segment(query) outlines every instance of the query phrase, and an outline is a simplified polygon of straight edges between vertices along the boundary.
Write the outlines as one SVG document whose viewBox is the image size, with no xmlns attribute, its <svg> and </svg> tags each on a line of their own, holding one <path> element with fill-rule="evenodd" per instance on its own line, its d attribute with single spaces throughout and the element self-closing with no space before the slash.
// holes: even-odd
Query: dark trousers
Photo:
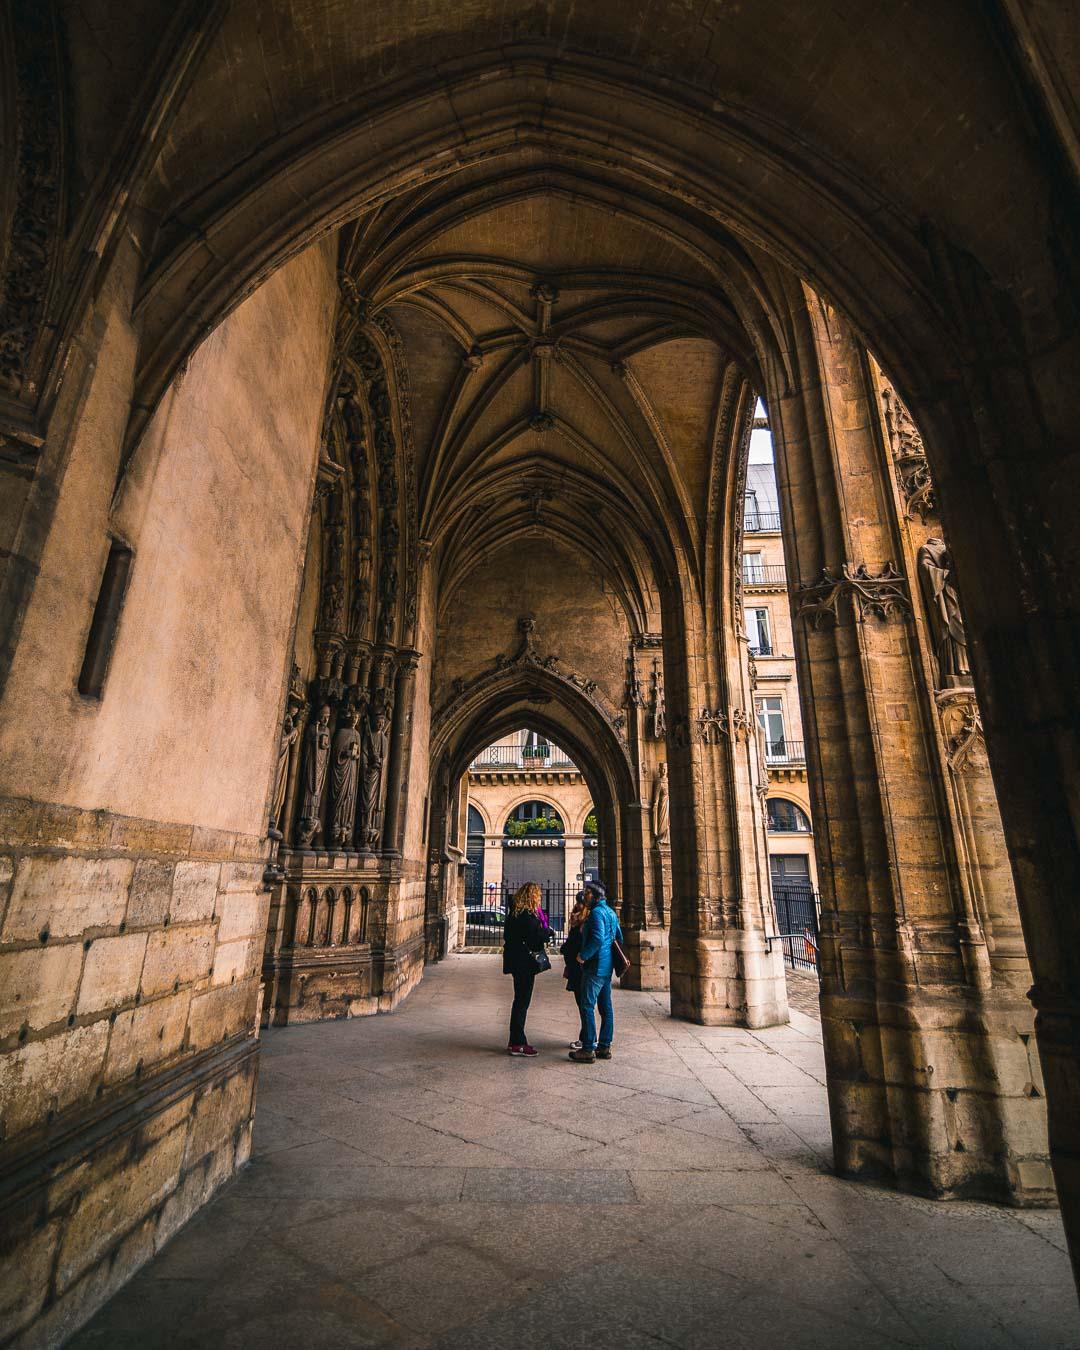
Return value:
<svg viewBox="0 0 1080 1350">
<path fill-rule="evenodd" d="M 531 1001 L 536 974 L 535 970 L 513 973 L 514 997 L 511 1012 L 509 1038 L 509 1045 L 527 1045 L 525 1026 L 527 1012 Z"/>
<path fill-rule="evenodd" d="M 584 1041 L 585 1033 L 585 1009 L 583 1005 L 583 999 L 584 991 L 580 982 L 573 991 L 579 1015 L 579 1033 L 577 1039 Z"/>
</svg>

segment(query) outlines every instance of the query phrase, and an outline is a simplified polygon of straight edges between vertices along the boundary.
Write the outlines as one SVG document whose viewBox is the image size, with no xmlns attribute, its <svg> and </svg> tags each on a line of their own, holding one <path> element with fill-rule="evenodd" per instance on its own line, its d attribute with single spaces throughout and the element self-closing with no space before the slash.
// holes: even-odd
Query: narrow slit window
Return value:
<svg viewBox="0 0 1080 1350">
<path fill-rule="evenodd" d="M 132 550 L 123 544 L 113 540 L 106 564 L 91 624 L 83 663 L 78 682 L 79 693 L 96 700 L 101 698 L 129 578 L 133 556 Z"/>
</svg>

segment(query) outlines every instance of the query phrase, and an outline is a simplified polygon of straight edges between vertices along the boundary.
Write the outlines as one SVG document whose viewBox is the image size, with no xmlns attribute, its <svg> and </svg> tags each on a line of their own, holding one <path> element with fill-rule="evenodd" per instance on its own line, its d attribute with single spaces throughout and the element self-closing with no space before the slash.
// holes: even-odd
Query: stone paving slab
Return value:
<svg viewBox="0 0 1080 1350">
<path fill-rule="evenodd" d="M 73 1340 L 77 1347 L 304 1347 L 588 1347 L 768 1350 L 938 1346 L 951 1350 L 1080 1350 L 1080 1320 L 1058 1215 L 970 1204 L 937 1204 L 833 1177 L 819 1020 L 797 1006 L 790 1027 L 747 1031 L 674 1022 L 661 995 L 617 990 L 615 1059 L 585 1067 L 568 1063 L 566 1042 L 574 1034 L 574 1006 L 559 980 L 539 979 L 529 1032 L 542 1053 L 534 1060 L 509 1059 L 504 1048 L 510 989 L 497 957 L 469 953 L 434 968 L 394 1015 L 265 1032 L 252 1163 Z M 798 1003 L 816 1011 L 816 980 L 796 976 Z"/>
</svg>

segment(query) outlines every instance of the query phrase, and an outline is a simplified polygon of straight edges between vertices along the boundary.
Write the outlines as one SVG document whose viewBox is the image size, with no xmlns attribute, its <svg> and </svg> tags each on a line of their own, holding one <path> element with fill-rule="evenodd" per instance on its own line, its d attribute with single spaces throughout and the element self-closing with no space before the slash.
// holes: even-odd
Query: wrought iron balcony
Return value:
<svg viewBox="0 0 1080 1350">
<path fill-rule="evenodd" d="M 774 532 L 779 532 L 781 528 L 779 512 L 747 512 L 744 516 L 743 527 L 745 533 Z"/>
<path fill-rule="evenodd" d="M 568 770 L 576 767 L 563 750 L 552 744 L 525 746 L 514 743 L 499 743 L 486 747 L 471 763 L 470 768 L 477 771 L 506 770 L 518 770 L 522 771 L 555 769 Z"/>
<path fill-rule="evenodd" d="M 765 587 L 786 587 L 787 583 L 785 564 L 758 564 L 756 565 L 744 565 L 742 574 L 744 587 L 760 586 Z"/>
<path fill-rule="evenodd" d="M 805 764 L 805 753 L 803 741 L 785 737 L 778 740 L 766 741 L 765 756 L 767 765 L 772 767 L 800 766 Z"/>
</svg>

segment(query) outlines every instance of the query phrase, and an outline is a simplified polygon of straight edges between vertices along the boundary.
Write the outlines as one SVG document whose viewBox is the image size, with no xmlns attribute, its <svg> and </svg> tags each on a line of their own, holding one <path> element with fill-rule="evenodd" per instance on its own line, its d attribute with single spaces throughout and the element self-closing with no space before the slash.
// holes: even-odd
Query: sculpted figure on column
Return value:
<svg viewBox="0 0 1080 1350">
<path fill-rule="evenodd" d="M 971 673 L 968 661 L 967 640 L 951 556 L 943 539 L 931 536 L 921 547 L 917 556 L 920 580 L 932 633 L 938 671 L 938 688 L 963 687 L 971 685 Z"/>
<path fill-rule="evenodd" d="M 654 841 L 658 844 L 669 843 L 670 815 L 668 773 L 668 766 L 665 762 L 660 764 L 652 804 L 652 824 Z"/>
<path fill-rule="evenodd" d="M 382 824 L 382 813 L 379 804 L 382 783 L 391 730 L 391 713 L 385 689 L 378 689 L 374 693 L 364 728 L 363 743 L 363 775 L 361 809 L 361 826 L 358 833 L 368 850 L 377 850 Z"/>
<path fill-rule="evenodd" d="M 331 742 L 329 726 L 330 708 L 325 704 L 320 710 L 318 717 L 309 727 L 305 739 L 304 792 L 301 811 L 299 837 L 302 846 L 307 847 L 321 828 L 319 811 L 326 778 Z"/>
<path fill-rule="evenodd" d="M 333 843 L 343 848 L 352 839 L 356 810 L 359 763 L 361 752 L 361 738 L 357 728 L 359 717 L 358 712 L 350 711 L 334 737 L 332 757 L 332 782 L 334 810 L 332 828 Z"/>
<path fill-rule="evenodd" d="M 296 725 L 294 713 L 291 709 L 285 715 L 281 735 L 269 826 L 271 831 L 281 831 L 281 817 L 285 799 L 288 779 L 288 768 L 291 749 L 299 735 L 299 729 Z"/>
</svg>

